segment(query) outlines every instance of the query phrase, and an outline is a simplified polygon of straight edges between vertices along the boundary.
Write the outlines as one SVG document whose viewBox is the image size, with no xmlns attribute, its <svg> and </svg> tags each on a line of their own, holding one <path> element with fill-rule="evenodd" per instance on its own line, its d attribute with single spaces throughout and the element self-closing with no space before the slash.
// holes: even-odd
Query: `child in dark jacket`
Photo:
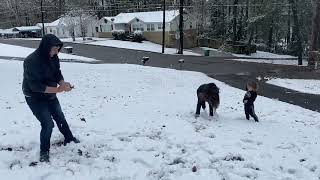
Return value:
<svg viewBox="0 0 320 180">
<path fill-rule="evenodd" d="M 257 115 L 255 114 L 254 107 L 254 101 L 256 100 L 257 96 L 257 92 L 258 86 L 256 82 L 250 81 L 247 84 L 246 89 L 247 91 L 245 95 L 243 100 L 245 113 L 247 121 L 248 120 L 250 119 L 250 116 L 254 118 L 255 122 L 259 122 Z"/>
</svg>

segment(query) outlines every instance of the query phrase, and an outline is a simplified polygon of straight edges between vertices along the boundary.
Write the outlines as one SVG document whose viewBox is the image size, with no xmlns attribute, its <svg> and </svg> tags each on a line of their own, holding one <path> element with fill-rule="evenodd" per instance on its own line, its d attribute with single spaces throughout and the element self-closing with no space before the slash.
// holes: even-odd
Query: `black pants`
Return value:
<svg viewBox="0 0 320 180">
<path fill-rule="evenodd" d="M 42 152 L 49 151 L 50 149 L 50 140 L 52 132 L 54 125 L 53 121 L 54 119 L 56 123 L 60 132 L 64 135 L 65 139 L 65 140 L 69 140 L 73 139 L 73 136 L 69 128 L 69 126 L 62 111 L 60 104 L 57 98 L 56 97 L 52 99 L 48 100 L 49 99 L 39 99 L 31 97 L 26 97 L 26 101 L 34 115 L 40 122 L 41 123 L 40 142 L 40 149 Z"/>
<path fill-rule="evenodd" d="M 258 118 L 256 114 L 255 115 L 254 105 L 245 105 L 244 107 L 245 111 L 245 114 L 248 121 L 250 118 L 250 116 L 254 118 L 254 120 L 258 122 Z"/>
</svg>

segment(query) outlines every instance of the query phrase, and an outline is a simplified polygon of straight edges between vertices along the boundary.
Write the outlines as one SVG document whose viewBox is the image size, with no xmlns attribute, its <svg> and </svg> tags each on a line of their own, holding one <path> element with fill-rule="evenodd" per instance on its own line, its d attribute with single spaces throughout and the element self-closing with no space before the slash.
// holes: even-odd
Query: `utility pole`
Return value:
<svg viewBox="0 0 320 180">
<path fill-rule="evenodd" d="M 42 34 L 44 37 L 45 33 L 44 21 L 44 17 L 43 4 L 43 0 L 41 0 L 40 3 L 41 8 L 41 12 L 42 26 Z"/>
<path fill-rule="evenodd" d="M 162 33 L 162 53 L 164 53 L 165 49 L 165 10 L 166 2 L 167 1 L 163 0 L 163 18 Z"/>
<path fill-rule="evenodd" d="M 180 0 L 180 4 L 179 13 L 180 17 L 179 24 L 179 33 L 180 33 L 179 37 L 180 41 L 180 45 L 179 49 L 178 54 L 183 54 L 183 12 L 184 0 Z"/>
</svg>

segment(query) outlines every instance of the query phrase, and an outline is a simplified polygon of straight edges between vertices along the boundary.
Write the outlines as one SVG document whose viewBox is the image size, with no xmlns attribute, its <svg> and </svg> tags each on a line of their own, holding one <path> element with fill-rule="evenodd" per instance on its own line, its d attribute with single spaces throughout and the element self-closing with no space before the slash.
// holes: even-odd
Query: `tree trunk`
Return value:
<svg viewBox="0 0 320 180">
<path fill-rule="evenodd" d="M 320 0 L 314 0 L 314 9 L 312 21 L 312 31 L 310 43 L 310 51 L 315 51 L 319 50 L 320 32 Z M 308 65 L 314 65 L 317 57 L 314 54 L 310 53 L 309 54 Z"/>
<path fill-rule="evenodd" d="M 289 6 L 288 9 L 288 14 L 287 29 L 287 36 L 286 38 L 287 50 L 291 42 L 290 39 L 291 41 L 291 10 Z"/>
<path fill-rule="evenodd" d="M 300 26 L 299 22 L 298 17 L 297 0 L 289 0 L 290 3 L 292 8 L 293 18 L 293 24 L 294 22 L 293 29 L 293 37 L 296 41 L 295 50 L 297 52 L 298 58 L 298 65 L 302 65 L 302 52 L 303 54 L 302 39 L 300 30 Z"/>
<path fill-rule="evenodd" d="M 274 23 L 272 18 L 271 23 L 269 29 L 268 37 L 268 41 L 267 45 L 268 43 L 268 48 L 269 52 L 272 52 L 273 42 L 273 37 L 274 29 L 273 25 Z"/>
<path fill-rule="evenodd" d="M 237 19 L 238 11 L 237 13 L 238 7 L 237 8 L 238 4 L 238 1 L 240 0 L 234 0 L 233 13 L 233 40 L 234 44 L 238 39 L 237 34 Z"/>
</svg>

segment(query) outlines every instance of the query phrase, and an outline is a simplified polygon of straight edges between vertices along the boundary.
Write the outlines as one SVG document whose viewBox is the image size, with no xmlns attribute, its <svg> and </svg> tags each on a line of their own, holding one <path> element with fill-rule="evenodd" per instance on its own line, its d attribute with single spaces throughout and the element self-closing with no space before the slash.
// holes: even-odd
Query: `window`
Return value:
<svg viewBox="0 0 320 180">
<path fill-rule="evenodd" d="M 140 31 L 144 31 L 144 25 L 143 24 L 139 24 L 140 30 Z"/>
<path fill-rule="evenodd" d="M 136 31 L 137 31 L 137 24 L 133 24 L 132 27 L 133 32 Z"/>
<path fill-rule="evenodd" d="M 133 31 L 144 31 L 144 29 L 143 24 L 139 24 L 141 23 L 137 24 L 134 24 L 132 25 Z"/>
<path fill-rule="evenodd" d="M 99 28 L 97 26 L 96 28 L 96 32 L 99 32 Z"/>
<path fill-rule="evenodd" d="M 155 27 L 154 24 L 147 24 L 147 31 L 155 31 Z"/>
<path fill-rule="evenodd" d="M 163 28 L 163 24 L 158 24 L 158 30 L 162 30 Z"/>
<path fill-rule="evenodd" d="M 111 31 L 113 31 L 113 25 L 109 25 L 111 26 Z"/>
</svg>

